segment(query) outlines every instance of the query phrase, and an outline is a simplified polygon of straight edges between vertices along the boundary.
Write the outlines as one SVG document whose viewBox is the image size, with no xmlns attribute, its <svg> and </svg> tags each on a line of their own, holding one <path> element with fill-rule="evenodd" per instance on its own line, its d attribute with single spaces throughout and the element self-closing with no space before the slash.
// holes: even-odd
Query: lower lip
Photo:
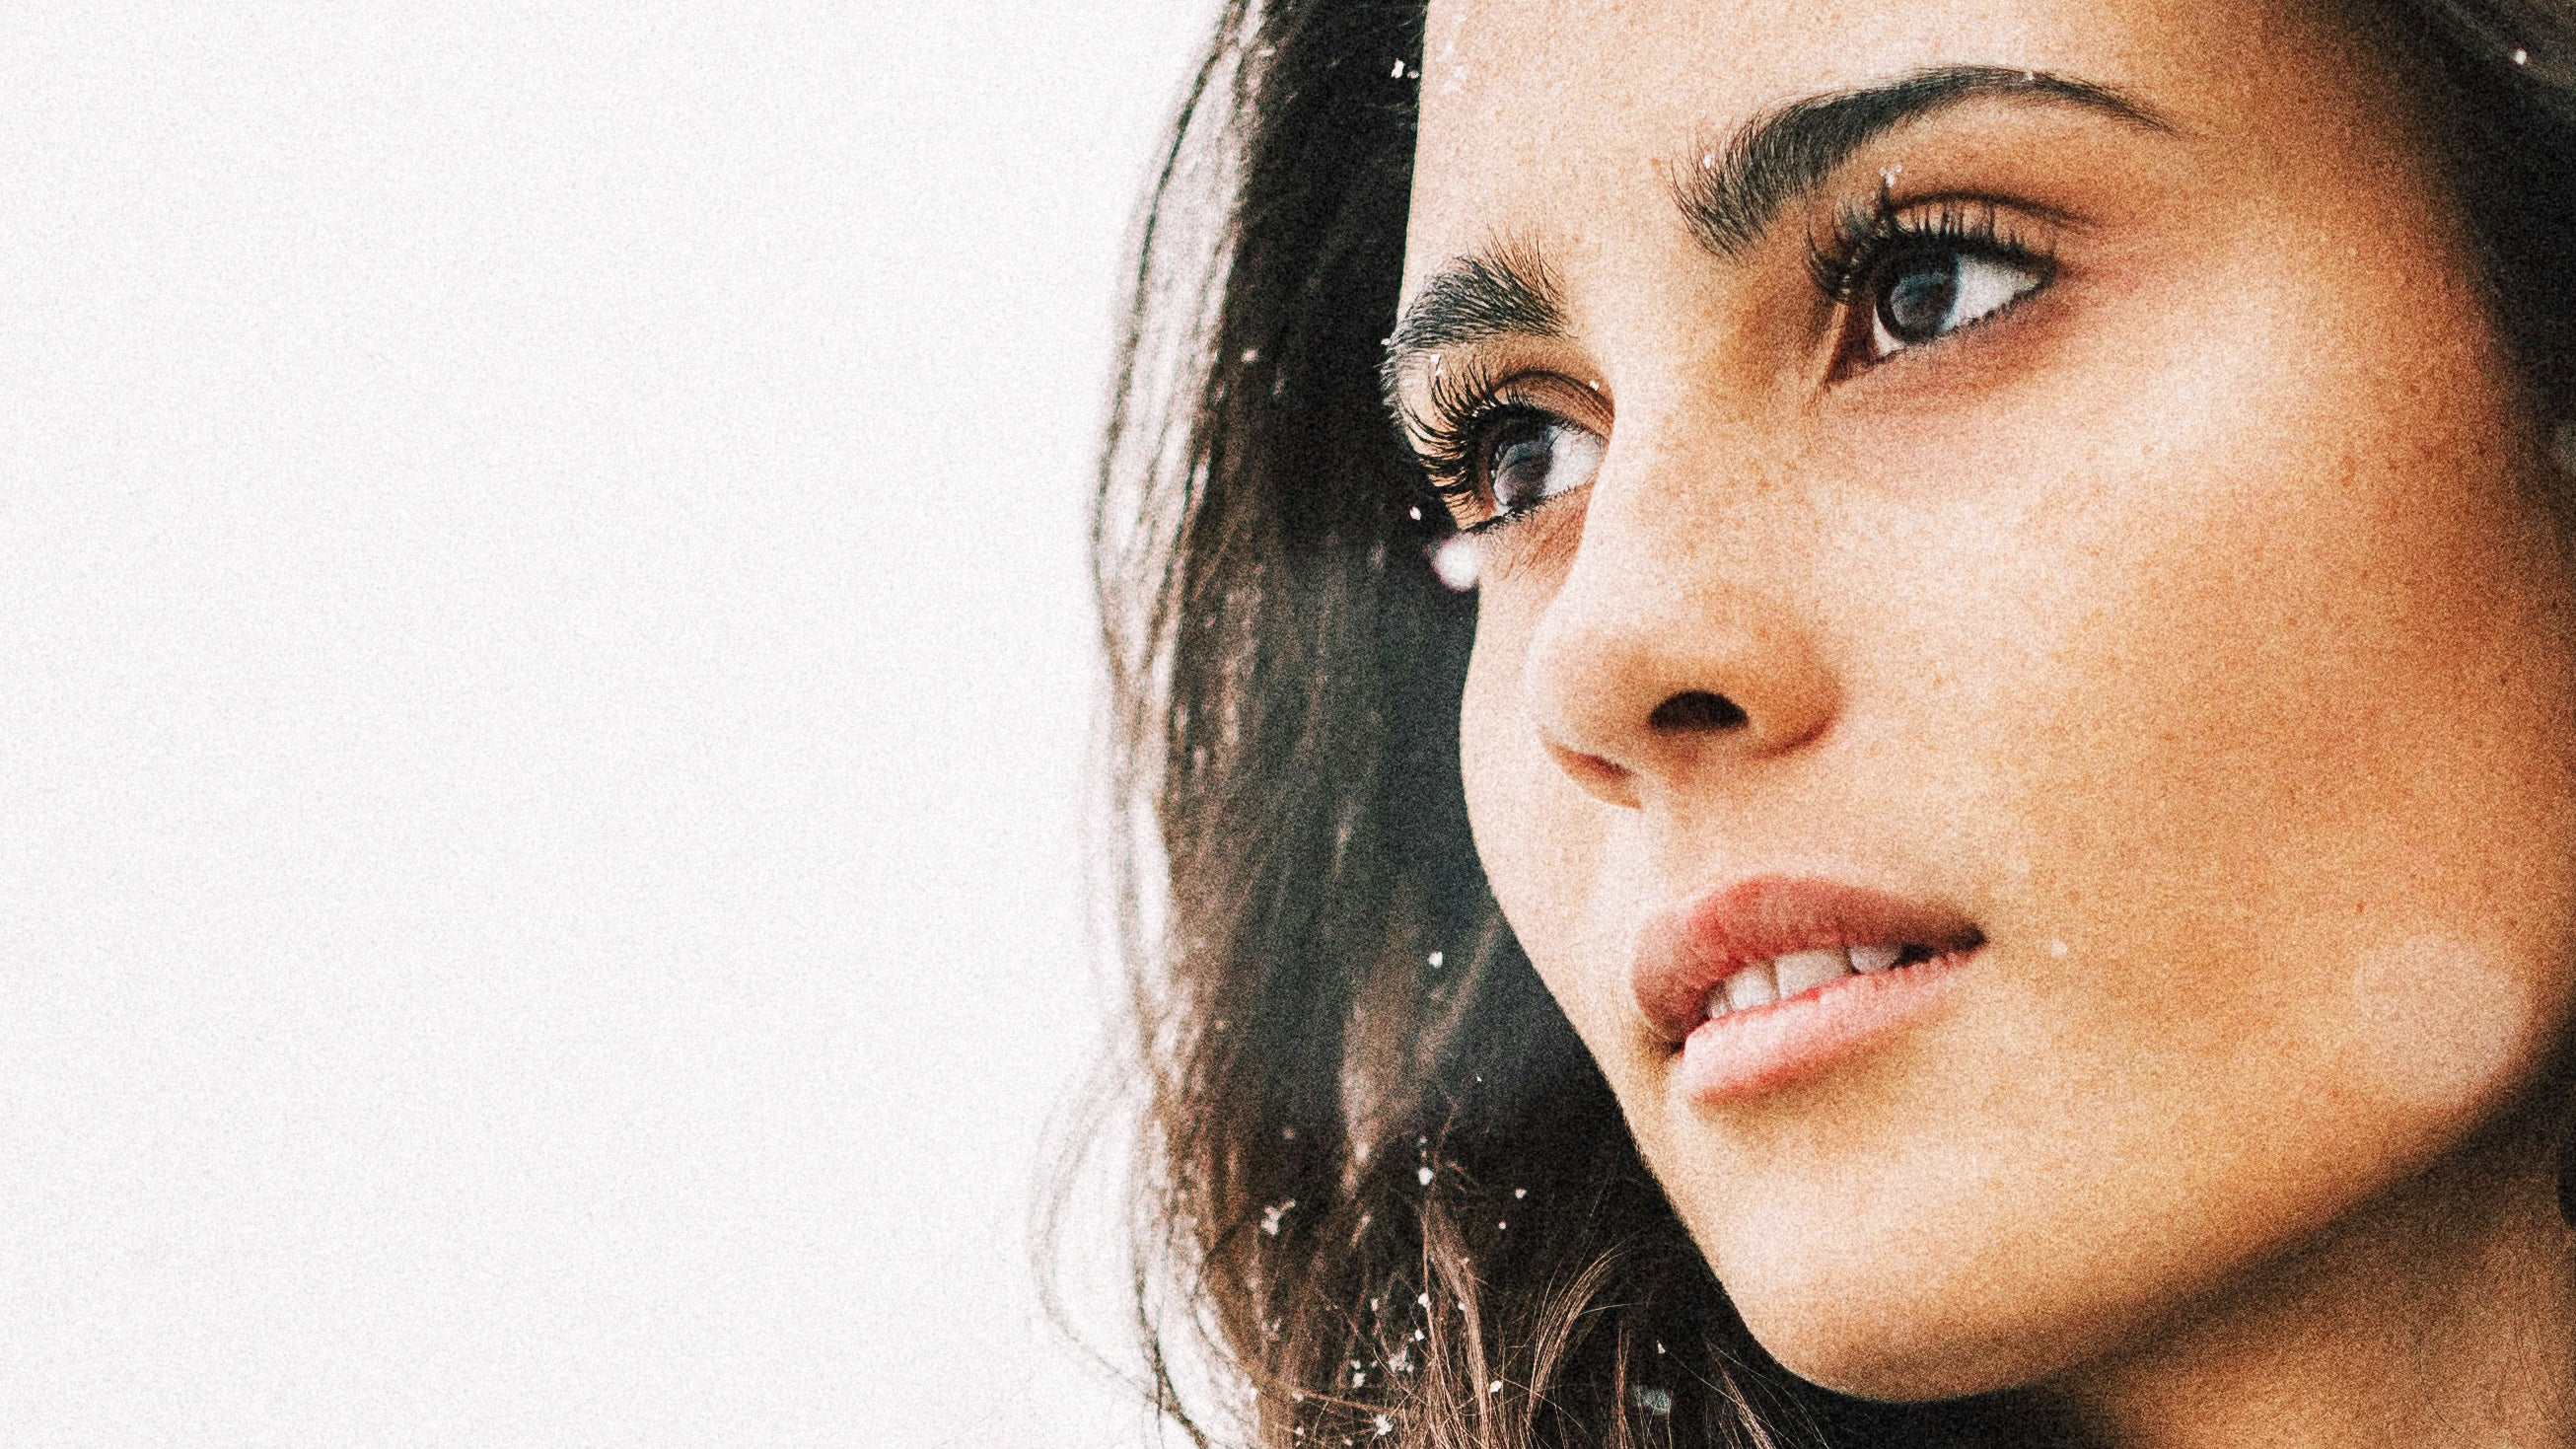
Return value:
<svg viewBox="0 0 2576 1449">
<path fill-rule="evenodd" d="M 1693 1030 L 1680 1049 L 1673 1085 L 1688 1099 L 1706 1105 L 1736 1101 L 1789 1085 L 1853 1058 L 1939 1008 L 1975 953 L 1972 949 L 1877 973 L 1848 975 L 1789 999 L 1709 1019 Z"/>
</svg>

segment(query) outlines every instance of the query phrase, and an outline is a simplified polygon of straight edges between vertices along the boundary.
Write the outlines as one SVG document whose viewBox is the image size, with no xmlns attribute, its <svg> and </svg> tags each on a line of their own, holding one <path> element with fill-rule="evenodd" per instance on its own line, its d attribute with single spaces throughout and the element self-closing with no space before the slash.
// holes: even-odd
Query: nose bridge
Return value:
<svg viewBox="0 0 2576 1449">
<path fill-rule="evenodd" d="M 1580 543 L 1532 637 L 1522 674 L 1528 715 L 1551 756 L 1579 786 L 1627 807 L 1706 781 L 1702 777 L 1795 749 L 1822 734 L 1837 709 L 1840 687 L 1825 663 L 1807 604 L 1814 591 L 1794 550 L 1801 500 L 1782 468 L 1748 439 L 1701 436 L 1691 442 L 1661 429 L 1629 429 L 1625 457 L 1605 458 L 1586 507 Z"/>
</svg>

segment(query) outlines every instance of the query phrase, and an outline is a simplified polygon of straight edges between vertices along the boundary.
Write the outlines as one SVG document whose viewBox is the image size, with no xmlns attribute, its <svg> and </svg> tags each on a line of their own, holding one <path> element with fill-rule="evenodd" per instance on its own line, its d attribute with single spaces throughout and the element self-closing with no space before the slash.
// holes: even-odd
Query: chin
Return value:
<svg viewBox="0 0 2576 1449">
<path fill-rule="evenodd" d="M 1842 1394 L 1871 1400 L 1913 1402 L 1960 1398 L 2021 1387 L 2052 1377 L 2105 1346 L 2102 1326 L 2065 1322 L 2052 1315 L 1996 1316 L 1994 1296 L 1969 1273 L 1945 1274 L 1933 1264 L 1891 1261 L 1869 1272 L 1723 1274 L 1737 1311 L 1765 1351 L 1797 1376 Z"/>
</svg>

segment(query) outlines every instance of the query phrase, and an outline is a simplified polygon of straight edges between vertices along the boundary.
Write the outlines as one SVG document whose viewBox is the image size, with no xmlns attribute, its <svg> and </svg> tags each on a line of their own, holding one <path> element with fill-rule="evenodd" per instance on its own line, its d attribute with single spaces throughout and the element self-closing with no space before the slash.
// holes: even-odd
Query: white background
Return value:
<svg viewBox="0 0 2576 1449">
<path fill-rule="evenodd" d="M 1040 1128 L 1095 1051 L 1103 976 L 1082 932 L 1083 773 L 1096 691 L 1080 538 L 1126 223 L 1211 0 L 727 3 L 675 0 L 117 6 L 20 0 L 0 8 L 0 1442 L 21 1445 L 1102 1445 L 1136 1443 L 1139 1417 L 1039 1325 L 1024 1246 Z"/>
</svg>

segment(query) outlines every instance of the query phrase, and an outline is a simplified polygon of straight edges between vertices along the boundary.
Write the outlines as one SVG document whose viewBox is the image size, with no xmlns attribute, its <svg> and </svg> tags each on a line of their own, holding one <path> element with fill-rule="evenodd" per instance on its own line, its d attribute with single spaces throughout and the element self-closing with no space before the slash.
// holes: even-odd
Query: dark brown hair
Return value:
<svg viewBox="0 0 2576 1449">
<path fill-rule="evenodd" d="M 1908 1445 L 2058 1442 L 2054 1430 L 2016 1399 L 1886 1406 L 1835 1396 L 1785 1373 L 1750 1338 L 1636 1152 L 1611 1092 L 1511 937 L 1478 869 L 1458 779 L 1457 721 L 1474 604 L 1440 585 L 1425 559 L 1441 528 L 1381 408 L 1376 372 L 1398 295 L 1421 58 L 1422 6 L 1385 0 L 1230 0 L 1180 115 L 1144 223 L 1095 527 L 1095 568 L 1112 681 L 1111 780 L 1120 805 L 1113 867 L 1144 1081 L 1138 1305 L 1155 1393 L 1195 1441 L 1295 1445 Z M 2371 10 L 2430 90 L 2496 300 L 2539 398 L 2567 397 L 2576 259 L 2576 21 L 2565 0 L 2392 0 Z M 1186 1406 L 1183 1364 L 1214 1374 Z"/>
</svg>

